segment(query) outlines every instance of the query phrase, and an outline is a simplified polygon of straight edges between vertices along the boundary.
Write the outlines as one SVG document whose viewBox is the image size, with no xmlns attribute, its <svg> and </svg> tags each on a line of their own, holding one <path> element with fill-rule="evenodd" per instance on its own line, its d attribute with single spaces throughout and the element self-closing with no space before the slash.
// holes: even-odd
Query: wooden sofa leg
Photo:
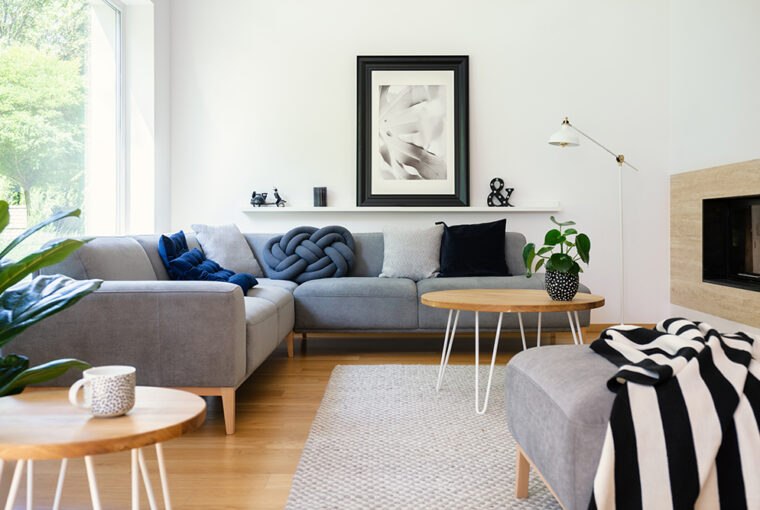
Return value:
<svg viewBox="0 0 760 510">
<path fill-rule="evenodd" d="M 307 339 L 307 334 L 308 333 L 304 332 L 301 335 L 301 339 L 303 343 L 305 343 Z"/>
<path fill-rule="evenodd" d="M 523 499 L 528 497 L 528 489 L 530 470 L 530 465 L 528 459 L 527 459 L 519 446 L 517 446 L 517 460 L 516 469 L 515 492 L 516 498 Z"/>
<path fill-rule="evenodd" d="M 287 335 L 286 340 L 288 355 L 289 359 L 294 357 L 294 332 L 291 330 L 289 334 Z"/>
<path fill-rule="evenodd" d="M 225 423 L 225 428 L 226 434 L 230 435 L 235 433 L 235 388 L 229 387 L 221 388 L 221 393 L 223 412 Z"/>
</svg>

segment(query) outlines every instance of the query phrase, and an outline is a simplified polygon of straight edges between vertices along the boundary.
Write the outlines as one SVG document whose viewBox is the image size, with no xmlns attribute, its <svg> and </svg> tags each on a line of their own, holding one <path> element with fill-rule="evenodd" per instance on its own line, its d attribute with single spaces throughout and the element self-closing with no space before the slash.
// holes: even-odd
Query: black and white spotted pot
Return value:
<svg viewBox="0 0 760 510">
<path fill-rule="evenodd" d="M 579 286 L 579 278 L 577 274 L 565 273 L 554 271 L 546 271 L 545 278 L 545 288 L 552 300 L 559 301 L 572 301 L 578 290 Z"/>
</svg>

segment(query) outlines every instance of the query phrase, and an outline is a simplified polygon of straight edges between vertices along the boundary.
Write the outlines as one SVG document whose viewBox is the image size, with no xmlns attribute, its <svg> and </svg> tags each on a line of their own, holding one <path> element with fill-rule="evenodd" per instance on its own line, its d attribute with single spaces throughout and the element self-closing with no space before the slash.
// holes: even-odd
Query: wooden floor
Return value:
<svg viewBox="0 0 760 510">
<path fill-rule="evenodd" d="M 310 338 L 305 344 L 296 336 L 296 357 L 289 359 L 283 343 L 237 392 L 237 432 L 231 436 L 225 435 L 219 397 L 206 398 L 209 408 L 206 423 L 193 433 L 164 444 L 173 506 L 177 509 L 271 509 L 284 507 L 301 452 L 333 368 L 340 364 L 436 364 L 440 362 L 441 337 L 413 338 Z M 104 508 L 130 508 L 130 460 L 128 452 L 96 457 L 96 472 Z M 62 501 L 62 508 L 91 508 L 83 460 L 70 460 Z M 35 508 L 51 508 L 59 463 L 51 461 L 37 461 L 35 465 Z M 472 342 L 459 337 L 451 357 L 452 363 L 473 363 Z M 498 363 L 506 363 L 519 348 L 519 337 L 511 337 L 501 342 Z M 147 448 L 146 452 L 154 490 L 160 503 L 160 488 L 154 448 Z M 0 485 L 0 501 L 5 501 L 13 465 L 6 465 Z M 25 508 L 25 490 L 22 486 L 16 508 Z M 481 341 L 483 353 L 491 353 L 492 343 Z M 557 343 L 569 343 L 567 335 L 557 334 Z M 142 508 L 149 508 L 143 491 Z"/>
</svg>

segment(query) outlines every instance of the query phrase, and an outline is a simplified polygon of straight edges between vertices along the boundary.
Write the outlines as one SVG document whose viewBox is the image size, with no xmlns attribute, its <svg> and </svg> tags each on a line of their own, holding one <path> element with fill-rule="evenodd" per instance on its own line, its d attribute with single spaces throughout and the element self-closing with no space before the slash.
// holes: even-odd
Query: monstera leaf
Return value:
<svg viewBox="0 0 760 510">
<path fill-rule="evenodd" d="M 86 369 L 90 368 L 90 364 L 74 359 L 59 359 L 28 369 L 22 371 L 13 377 L 10 381 L 0 388 L 0 397 L 17 394 L 21 392 L 26 386 L 47 381 L 58 377 L 64 374 L 70 368 Z M 0 379 L 5 379 L 4 374 L 0 373 Z M 15 355 L 10 355 L 5 358 L 15 357 Z M 0 361 L 0 367 L 4 363 Z"/>
<path fill-rule="evenodd" d="M 47 317 L 73 305 L 83 297 L 100 287 L 102 282 L 98 280 L 76 280 L 60 275 L 42 275 L 35 278 L 30 282 L 18 285 L 0 294 L 0 348 L 27 328 Z"/>
<path fill-rule="evenodd" d="M 30 326 L 52 315 L 73 305 L 83 297 L 99 288 L 102 282 L 98 280 L 79 281 L 60 275 L 46 275 L 38 276 L 30 281 L 23 281 L 27 276 L 42 268 L 62 261 L 88 241 L 67 239 L 53 243 L 34 252 L 18 261 L 12 261 L 6 257 L 16 246 L 36 232 L 50 224 L 68 217 L 78 217 L 81 212 L 77 209 L 59 213 L 25 231 L 0 251 L 0 347 L 5 345 Z M 56 360 L 29 369 L 29 360 L 25 356 L 10 354 L 0 358 L 0 397 L 19 393 L 28 385 L 42 382 L 58 377 L 71 368 L 89 369 L 89 364 L 79 360 L 71 359 Z M 0 200 L 0 233 L 10 223 L 9 208 L 7 202 Z"/>
</svg>

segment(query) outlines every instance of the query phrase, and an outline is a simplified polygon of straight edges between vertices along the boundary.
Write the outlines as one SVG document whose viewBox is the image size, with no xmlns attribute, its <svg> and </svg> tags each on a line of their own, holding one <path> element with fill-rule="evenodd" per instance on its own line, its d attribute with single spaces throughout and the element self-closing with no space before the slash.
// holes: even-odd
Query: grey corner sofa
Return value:
<svg viewBox="0 0 760 510">
<path fill-rule="evenodd" d="M 419 281 L 400 278 L 379 278 L 383 261 L 383 237 L 381 233 L 355 233 L 357 262 L 348 277 L 310 281 L 302 284 L 264 277 L 245 297 L 237 285 L 218 282 L 171 281 L 158 253 L 158 235 L 97 237 L 62 262 L 44 269 L 45 274 L 64 274 L 77 279 L 97 278 L 104 280 L 102 287 L 73 307 L 27 329 L 19 342 L 34 364 L 62 357 L 77 357 L 94 365 L 125 364 L 136 366 L 138 384 L 181 388 L 206 396 L 221 396 L 227 433 L 234 433 L 235 391 L 283 340 L 288 343 L 288 355 L 293 356 L 293 333 L 366 332 L 406 333 L 443 331 L 448 312 L 419 304 L 421 294 L 434 290 L 477 288 L 543 288 L 543 275 L 526 278 L 521 252 L 526 240 L 522 234 L 506 232 L 506 259 L 511 276 L 497 277 L 435 278 Z M 547 332 L 568 330 L 564 314 L 544 314 L 542 329 Z M 259 262 L 266 242 L 273 234 L 243 234 Z M 458 331 L 474 329 L 474 314 L 461 315 Z M 481 329 L 496 329 L 496 314 L 482 314 Z M 503 322 L 503 331 L 518 331 L 517 318 L 508 313 Z M 62 385 L 72 383 L 78 374 L 70 373 L 55 382 Z M 537 317 L 530 315 L 524 319 L 527 329 L 535 328 Z M 189 247 L 202 249 L 194 235 L 187 234 Z M 581 326 L 589 325 L 589 312 L 580 313 Z"/>
</svg>

